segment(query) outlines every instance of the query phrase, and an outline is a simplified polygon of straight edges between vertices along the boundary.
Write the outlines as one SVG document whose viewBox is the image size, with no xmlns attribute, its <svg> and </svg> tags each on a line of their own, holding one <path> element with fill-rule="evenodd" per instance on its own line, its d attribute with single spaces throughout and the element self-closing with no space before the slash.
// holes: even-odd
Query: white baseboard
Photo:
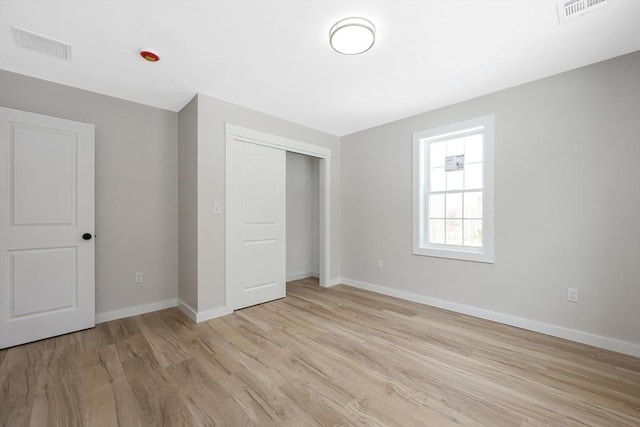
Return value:
<svg viewBox="0 0 640 427">
<path fill-rule="evenodd" d="M 177 306 L 177 299 L 170 299 L 168 300 L 160 301 L 147 304 L 139 305 L 116 310 L 106 312 L 96 313 L 96 318 L 95 322 L 96 324 L 118 319 L 124 318 L 146 313 L 160 310 Z"/>
<path fill-rule="evenodd" d="M 193 321 L 196 322 L 197 316 L 197 312 L 190 306 L 186 303 L 180 299 L 178 299 L 177 302 L 177 307 L 184 313 Z"/>
<path fill-rule="evenodd" d="M 234 311 L 229 309 L 225 306 L 221 306 L 223 307 L 219 307 L 197 313 L 196 322 L 198 323 L 212 319 L 230 314 Z"/>
<path fill-rule="evenodd" d="M 640 345 L 563 327 L 493 311 L 421 295 L 346 278 L 342 278 L 341 283 L 354 287 L 427 305 L 492 321 L 565 339 L 614 351 L 633 356 L 640 357 Z"/>
<path fill-rule="evenodd" d="M 307 273 L 303 273 L 293 274 L 286 277 L 286 282 L 303 279 L 311 277 L 316 278 L 318 278 L 318 273 L 308 272 Z"/>
<path fill-rule="evenodd" d="M 333 278 L 328 281 L 323 287 L 327 288 L 331 287 L 344 283 L 342 278 L 340 277 L 336 278 Z"/>
<path fill-rule="evenodd" d="M 232 310 L 230 310 L 225 306 L 212 309 L 200 312 L 198 312 L 191 307 L 182 300 L 178 299 L 177 304 L 178 308 L 182 310 L 183 312 L 195 322 L 198 323 L 208 320 L 226 315 L 232 313 Z"/>
</svg>

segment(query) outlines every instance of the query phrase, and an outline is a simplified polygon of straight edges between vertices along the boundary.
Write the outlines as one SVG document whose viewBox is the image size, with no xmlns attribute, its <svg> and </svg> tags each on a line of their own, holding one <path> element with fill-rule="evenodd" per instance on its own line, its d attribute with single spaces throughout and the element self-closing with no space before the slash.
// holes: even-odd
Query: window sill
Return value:
<svg viewBox="0 0 640 427">
<path fill-rule="evenodd" d="M 487 263 L 494 264 L 494 254 L 485 249 L 476 250 L 468 249 L 468 250 L 456 248 L 440 248 L 442 247 L 434 248 L 421 247 L 415 248 L 414 246 L 413 253 L 414 255 L 434 257 L 476 262 Z"/>
</svg>

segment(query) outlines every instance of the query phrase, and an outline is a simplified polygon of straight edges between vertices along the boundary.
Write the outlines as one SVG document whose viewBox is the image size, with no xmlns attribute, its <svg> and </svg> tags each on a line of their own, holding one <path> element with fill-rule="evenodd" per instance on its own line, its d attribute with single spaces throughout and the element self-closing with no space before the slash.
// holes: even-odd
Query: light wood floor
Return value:
<svg viewBox="0 0 640 427">
<path fill-rule="evenodd" d="M 155 426 L 208 425 L 310 426 L 353 425 L 376 426 L 444 426 L 453 425 L 516 426 L 563 425 L 640 426 L 640 363 L 639 359 L 347 287 L 319 288 L 314 280 L 302 280 L 288 284 L 288 298 L 235 312 L 231 315 L 195 325 L 176 308 L 101 324 L 93 329 L 0 351 L 0 426 Z"/>
</svg>

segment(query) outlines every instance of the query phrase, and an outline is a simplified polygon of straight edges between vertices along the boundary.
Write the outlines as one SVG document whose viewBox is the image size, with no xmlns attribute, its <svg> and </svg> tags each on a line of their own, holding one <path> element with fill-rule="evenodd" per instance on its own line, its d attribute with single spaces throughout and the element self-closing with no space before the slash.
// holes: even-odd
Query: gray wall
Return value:
<svg viewBox="0 0 640 427">
<path fill-rule="evenodd" d="M 287 280 L 318 275 L 319 267 L 319 159 L 295 153 L 287 152 L 286 159 L 286 270 Z"/>
<path fill-rule="evenodd" d="M 95 124 L 96 140 L 96 312 L 101 313 L 176 298 L 178 275 L 177 113 L 171 112 L 0 70 L 0 105 L 11 108 Z M 144 284 L 137 286 L 134 282 L 136 272 L 144 272 Z"/>
<path fill-rule="evenodd" d="M 198 198 L 197 191 L 197 146 L 198 142 L 197 133 L 197 97 L 195 97 L 179 112 L 178 125 L 178 160 L 179 229 L 179 294 L 182 301 L 195 310 L 197 306 L 198 289 L 197 272 L 197 248 L 198 242 L 197 209 Z"/>
<path fill-rule="evenodd" d="M 346 278 L 524 318 L 598 335 L 630 343 L 640 342 L 640 52 L 628 55 L 350 135 L 342 138 L 342 274 Z M 412 160 L 411 155 L 412 133 L 489 114 L 495 114 L 495 265 L 412 255 Z M 580 303 L 567 302 L 567 287 L 579 287 Z M 384 270 L 376 269 L 376 259 L 384 259 Z"/>
<path fill-rule="evenodd" d="M 331 189 L 332 193 L 331 208 L 331 278 L 340 278 L 340 235 L 341 231 L 340 194 L 340 141 L 338 137 L 318 131 L 262 113 L 199 94 L 197 98 L 198 102 L 197 120 L 198 130 L 198 182 L 198 261 L 198 295 L 197 308 L 198 312 L 219 308 L 225 306 L 225 218 L 224 209 L 221 215 L 211 215 L 211 204 L 218 201 L 224 207 L 225 193 L 225 147 L 226 141 L 225 124 L 228 123 L 332 149 L 331 170 Z"/>
</svg>

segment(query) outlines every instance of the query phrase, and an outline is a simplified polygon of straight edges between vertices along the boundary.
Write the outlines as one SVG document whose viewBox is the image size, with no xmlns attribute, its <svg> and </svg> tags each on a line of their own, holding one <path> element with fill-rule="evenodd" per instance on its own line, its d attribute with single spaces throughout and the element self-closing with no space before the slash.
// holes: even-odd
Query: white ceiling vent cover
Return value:
<svg viewBox="0 0 640 427">
<path fill-rule="evenodd" d="M 562 24 L 568 20 L 588 13 L 608 5 L 611 0 L 565 0 L 557 3 L 557 8 L 559 23 Z"/>
<path fill-rule="evenodd" d="M 71 55 L 72 47 L 70 44 L 59 41 L 34 33 L 12 26 L 12 30 L 16 44 L 19 47 L 32 50 L 37 52 L 71 61 Z"/>
</svg>

